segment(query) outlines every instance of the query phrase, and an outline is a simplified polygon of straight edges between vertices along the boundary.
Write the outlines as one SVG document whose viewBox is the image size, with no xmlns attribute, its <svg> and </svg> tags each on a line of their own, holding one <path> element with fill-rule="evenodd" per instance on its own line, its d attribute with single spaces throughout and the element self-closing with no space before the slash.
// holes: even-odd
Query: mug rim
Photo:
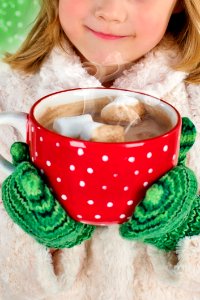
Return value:
<svg viewBox="0 0 200 300">
<path fill-rule="evenodd" d="M 81 143 L 81 142 L 87 144 L 92 144 L 117 145 L 121 146 L 130 145 L 136 145 L 151 142 L 158 139 L 163 138 L 171 134 L 178 129 L 182 122 L 181 120 L 181 116 L 177 109 L 174 106 L 162 99 L 144 92 L 139 91 L 135 90 L 124 89 L 111 87 L 112 88 L 96 87 L 88 87 L 84 88 L 77 88 L 60 90 L 46 95 L 37 100 L 32 106 L 29 113 L 28 114 L 28 118 L 32 119 L 32 120 L 36 125 L 38 127 L 42 128 L 42 130 L 53 136 L 59 136 L 60 139 L 71 142 L 73 141 Z M 137 93 L 143 95 L 148 96 L 160 101 L 166 105 L 170 107 L 175 111 L 177 118 L 176 124 L 169 130 L 163 134 L 150 138 L 133 141 L 115 142 L 105 142 L 89 141 L 76 138 L 74 138 L 62 135 L 58 133 L 48 129 L 38 122 L 34 114 L 35 109 L 39 103 L 43 101 L 43 100 L 52 96 L 55 95 L 68 92 L 78 90 L 76 91 L 83 90 L 99 90 L 97 89 L 106 90 L 116 90 L 120 91 Z"/>
</svg>

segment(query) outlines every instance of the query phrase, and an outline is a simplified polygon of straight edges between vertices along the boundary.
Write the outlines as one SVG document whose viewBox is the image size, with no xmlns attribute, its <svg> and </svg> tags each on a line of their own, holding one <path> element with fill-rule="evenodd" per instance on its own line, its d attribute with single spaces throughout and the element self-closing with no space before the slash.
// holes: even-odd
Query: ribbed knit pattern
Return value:
<svg viewBox="0 0 200 300">
<path fill-rule="evenodd" d="M 178 166 L 169 172 L 159 180 L 148 190 L 144 199 L 136 209 L 130 221 L 121 225 L 120 232 L 123 237 L 133 240 L 134 239 L 153 244 L 162 249 L 168 250 L 172 250 L 180 237 L 187 235 L 182 232 L 182 227 L 186 227 L 184 230 L 186 231 L 187 227 L 188 218 L 192 208 L 193 203 L 196 199 L 197 187 L 197 182 L 194 173 L 189 169 L 183 166 Z M 199 233 L 200 231 L 200 222 L 199 224 Z"/>
<path fill-rule="evenodd" d="M 131 219 L 120 226 L 120 234 L 125 238 L 131 240 L 138 240 L 147 243 L 152 244 L 160 249 L 163 249 L 167 251 L 172 250 L 176 247 L 177 242 L 182 238 L 200 233 L 200 212 L 199 205 L 200 197 L 196 195 L 198 186 L 196 177 L 192 170 L 186 167 L 184 164 L 187 153 L 195 141 L 196 133 L 195 125 L 187 118 L 183 118 L 182 123 L 182 131 L 180 147 L 179 162 L 178 166 L 171 170 L 149 188 L 144 199 L 136 209 Z"/>
<path fill-rule="evenodd" d="M 152 244 L 155 246 L 160 249 L 163 249 L 167 251 L 174 250 L 177 244 L 180 239 L 186 237 L 184 236 L 189 236 L 198 235 L 200 232 L 200 196 L 198 195 L 192 200 L 192 204 L 191 208 L 189 212 L 189 216 L 188 217 L 181 220 L 179 225 L 168 233 L 162 235 L 158 238 L 154 239 L 148 239 L 148 238 L 143 241 L 146 243 Z"/>
<path fill-rule="evenodd" d="M 179 166 L 181 164 L 185 164 L 186 155 L 187 153 L 193 145 L 195 141 L 197 132 L 196 133 L 196 129 L 194 125 L 189 118 L 183 117 L 182 120 L 182 132 L 180 142 L 180 149 L 178 162 Z"/>
<path fill-rule="evenodd" d="M 90 238 L 95 228 L 95 226 L 79 223 L 70 218 L 53 195 L 50 190 L 44 182 L 40 173 L 32 164 L 27 161 L 21 162 L 20 155 L 25 159 L 29 160 L 27 153 L 28 147 L 22 143 L 15 143 L 11 148 L 11 154 L 13 154 L 13 161 L 15 165 L 20 162 L 11 176 L 8 177 L 4 182 L 2 188 L 2 199 L 6 210 L 15 223 L 16 223 L 25 231 L 36 239 L 40 243 L 51 248 L 69 248 L 81 243 L 81 242 Z"/>
</svg>

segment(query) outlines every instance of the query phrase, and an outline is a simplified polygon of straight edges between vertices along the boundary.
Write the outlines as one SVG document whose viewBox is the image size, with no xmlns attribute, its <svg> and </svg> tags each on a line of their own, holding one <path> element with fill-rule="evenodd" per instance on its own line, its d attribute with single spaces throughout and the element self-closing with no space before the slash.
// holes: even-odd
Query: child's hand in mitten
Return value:
<svg viewBox="0 0 200 300">
<path fill-rule="evenodd" d="M 159 248 L 167 251 L 172 250 L 176 247 L 177 242 L 183 237 L 195 235 L 200 233 L 200 198 L 197 194 L 197 180 L 194 172 L 185 166 L 186 154 L 192 146 L 195 140 L 196 134 L 195 126 L 193 124 L 188 118 L 183 118 L 180 151 L 178 165 L 167 173 L 147 190 L 145 197 L 136 209 L 131 219 L 120 226 L 120 234 L 125 238 L 131 240 L 136 240 L 153 245 Z"/>
<path fill-rule="evenodd" d="M 30 162 L 28 146 L 24 143 L 16 142 L 11 147 L 11 154 L 13 159 L 13 163 L 16 167 L 15 171 L 3 182 L 2 189 L 2 197 L 3 203 L 7 212 L 12 219 L 16 223 L 26 232 L 36 239 L 40 243 L 51 248 L 69 248 L 81 243 L 81 242 L 90 238 L 95 228 L 94 226 L 82 224 L 75 221 L 68 216 L 66 212 L 55 198 L 48 187 L 45 183 L 41 174 Z"/>
</svg>

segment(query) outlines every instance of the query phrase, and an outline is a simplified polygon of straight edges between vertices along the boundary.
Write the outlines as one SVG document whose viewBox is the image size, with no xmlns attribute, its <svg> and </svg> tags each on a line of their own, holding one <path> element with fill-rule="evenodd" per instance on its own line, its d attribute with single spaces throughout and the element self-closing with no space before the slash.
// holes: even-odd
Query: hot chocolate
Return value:
<svg viewBox="0 0 200 300">
<path fill-rule="evenodd" d="M 151 105 L 147 102 L 143 102 L 129 96 L 130 97 L 105 97 L 84 101 L 59 105 L 52 108 L 47 108 L 45 112 L 39 118 L 39 123 L 50 130 L 54 131 L 63 135 L 79 139 L 101 142 L 125 142 L 143 140 L 162 135 L 170 130 L 173 126 L 169 116 L 162 108 L 160 105 Z"/>
</svg>

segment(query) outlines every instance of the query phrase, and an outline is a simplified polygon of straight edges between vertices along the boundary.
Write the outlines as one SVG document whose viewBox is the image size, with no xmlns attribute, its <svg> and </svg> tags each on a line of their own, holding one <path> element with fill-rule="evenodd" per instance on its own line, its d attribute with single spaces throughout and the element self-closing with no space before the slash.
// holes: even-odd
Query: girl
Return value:
<svg viewBox="0 0 200 300">
<path fill-rule="evenodd" d="M 140 90 L 164 99 L 176 107 L 183 116 L 188 116 L 195 124 L 198 132 L 200 132 L 200 107 L 199 103 L 200 91 L 200 7 L 199 0 L 170 0 L 166 1 L 150 0 L 42 0 L 40 12 L 33 28 L 19 51 L 13 55 L 7 54 L 4 60 L 7 64 L 1 64 L 0 89 L 0 107 L 2 111 L 17 110 L 27 112 L 35 100 L 45 95 L 59 90 L 80 87 L 94 87 L 98 86 Z M 180 240 L 172 251 L 159 250 L 149 239 L 146 243 L 123 239 L 119 232 L 119 226 L 100 227 L 96 229 L 91 239 L 71 248 L 66 248 L 54 251 L 38 243 L 11 220 L 0 201 L 0 226 L 1 230 L 0 241 L 0 299 L 5 300 L 65 300 L 128 300 L 161 299 L 166 300 L 177 299 L 200 300 L 200 239 L 197 226 L 193 234 L 182 233 Z M 200 167 L 198 161 L 198 150 L 200 146 L 200 137 L 197 133 L 197 139 L 187 158 L 187 165 L 195 172 L 198 182 L 200 179 Z M 6 157 L 14 135 L 16 140 L 21 139 L 10 127 L 0 131 L 4 144 L 0 146 Z M 194 224 L 199 217 L 198 206 L 192 212 Z M 181 220 L 187 223 L 185 213 Z M 125 227 L 121 227 L 121 234 L 125 236 L 123 232 Z M 169 232 L 168 237 L 172 238 L 173 232 Z M 1 174 L 2 181 L 6 178 Z"/>
</svg>

